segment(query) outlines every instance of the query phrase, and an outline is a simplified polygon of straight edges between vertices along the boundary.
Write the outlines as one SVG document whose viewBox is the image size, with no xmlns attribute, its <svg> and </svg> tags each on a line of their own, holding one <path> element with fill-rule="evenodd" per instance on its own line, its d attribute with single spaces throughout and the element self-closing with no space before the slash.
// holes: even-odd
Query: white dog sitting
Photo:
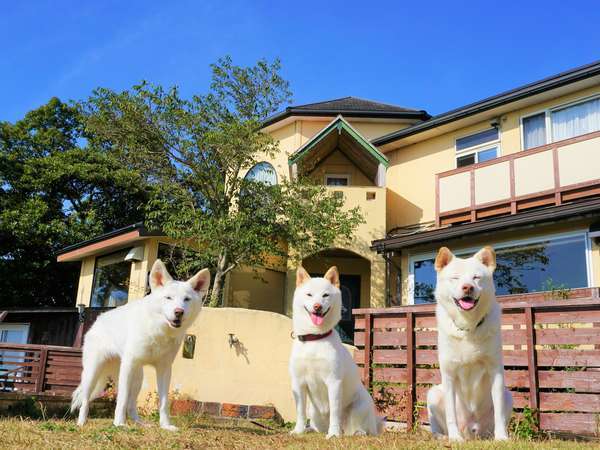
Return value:
<svg viewBox="0 0 600 450">
<path fill-rule="evenodd" d="M 137 412 L 137 398 L 142 386 L 144 365 L 153 365 L 156 369 L 159 400 L 160 427 L 173 431 L 178 429 L 170 423 L 168 400 L 168 393 L 171 375 L 171 366 L 187 330 L 201 310 L 203 296 L 210 284 L 210 272 L 205 268 L 186 282 L 174 281 L 161 261 L 157 260 L 153 265 L 150 275 L 151 293 L 144 298 L 114 309 L 101 315 L 86 334 L 83 349 L 83 369 L 81 383 L 73 394 L 71 410 L 80 409 L 78 421 L 79 426 L 85 425 L 90 402 L 102 392 L 110 379 L 118 380 L 117 397 L 114 425 L 121 426 L 126 423 L 126 414 L 136 422 L 141 422 Z"/>
<path fill-rule="evenodd" d="M 339 275 L 336 267 L 331 267 L 323 278 L 312 278 L 301 266 L 297 272 L 296 289 L 293 302 L 293 330 L 295 337 L 290 360 L 291 383 L 297 411 L 297 421 L 293 434 L 305 433 L 307 414 L 312 429 L 319 432 L 327 432 L 327 439 L 335 436 L 360 434 L 377 435 L 382 431 L 383 425 L 382 421 L 375 413 L 375 407 L 372 399 L 360 380 L 358 368 L 334 328 L 341 318 L 342 297 L 339 287 Z"/>
<path fill-rule="evenodd" d="M 496 440 L 508 439 L 507 428 L 512 410 L 512 396 L 505 387 L 501 335 L 501 309 L 496 300 L 493 275 L 496 265 L 495 251 L 490 247 L 485 247 L 472 257 L 467 259 L 456 258 L 447 248 L 442 247 L 436 258 L 437 284 L 435 295 L 437 303 L 436 312 L 438 335 L 438 353 L 442 384 L 430 388 L 427 397 L 427 407 L 432 434 L 447 435 L 450 440 L 460 441 L 469 438 L 494 436 Z"/>
</svg>

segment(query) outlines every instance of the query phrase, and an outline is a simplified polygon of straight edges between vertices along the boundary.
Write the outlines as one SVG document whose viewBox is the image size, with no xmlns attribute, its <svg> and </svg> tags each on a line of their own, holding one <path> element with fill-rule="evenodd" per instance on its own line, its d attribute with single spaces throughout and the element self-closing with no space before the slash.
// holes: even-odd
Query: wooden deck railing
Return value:
<svg viewBox="0 0 600 450">
<path fill-rule="evenodd" d="M 437 227 L 455 223 L 472 222 L 494 216 L 513 214 L 536 207 L 561 204 L 576 199 L 600 195 L 600 130 L 580 136 L 510 154 L 488 161 L 447 171 L 436 175 L 435 180 L 436 185 L 435 202 Z"/>
<path fill-rule="evenodd" d="M 6 343 L 0 343 L 0 391 L 16 392 L 57 395 L 70 395 L 79 383 L 82 368 L 81 363 L 81 349 L 70 347 L 35 345 L 22 345 Z"/>
<path fill-rule="evenodd" d="M 587 290 L 590 297 L 559 300 L 531 300 L 533 296 L 511 297 L 501 302 L 503 310 L 502 324 L 503 352 L 507 385 L 512 392 L 516 413 L 528 407 L 536 414 L 541 430 L 600 435 L 600 303 L 598 288 Z M 427 423 L 426 394 L 431 385 L 440 383 L 440 375 L 438 367 L 435 305 L 416 305 L 381 309 L 355 309 L 355 360 L 360 367 L 364 384 L 372 390 L 377 406 L 388 419 L 406 423 L 410 429 L 416 422 Z"/>
</svg>

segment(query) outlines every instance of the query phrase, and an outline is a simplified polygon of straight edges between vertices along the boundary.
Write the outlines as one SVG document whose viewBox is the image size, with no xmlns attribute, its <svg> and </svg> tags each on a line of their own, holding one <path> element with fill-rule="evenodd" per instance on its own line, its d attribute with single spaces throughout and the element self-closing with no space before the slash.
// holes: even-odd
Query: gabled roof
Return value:
<svg viewBox="0 0 600 450">
<path fill-rule="evenodd" d="M 475 114 L 490 110 L 497 107 L 560 87 L 596 76 L 600 75 L 600 60 L 590 64 L 578 67 L 501 93 L 447 112 L 434 116 L 425 121 L 377 138 L 372 141 L 374 145 L 381 146 L 400 139 L 423 132 L 448 123 L 456 121 Z"/>
<path fill-rule="evenodd" d="M 426 111 L 403 107 L 350 96 L 342 98 L 307 104 L 287 107 L 284 111 L 278 113 L 266 119 L 263 124 L 263 128 L 273 124 L 286 118 L 292 116 L 336 116 L 340 114 L 349 117 L 382 118 L 426 120 L 431 117 Z"/>
<path fill-rule="evenodd" d="M 356 130 L 340 115 L 339 115 L 324 128 L 289 157 L 288 161 L 290 165 L 297 163 L 305 157 L 322 142 L 324 142 L 328 137 L 333 135 L 338 136 L 342 136 L 343 131 L 352 141 L 374 160 L 382 164 L 387 168 L 389 164 L 387 157 L 383 154 Z M 336 138 L 336 146 L 338 142 Z"/>
</svg>

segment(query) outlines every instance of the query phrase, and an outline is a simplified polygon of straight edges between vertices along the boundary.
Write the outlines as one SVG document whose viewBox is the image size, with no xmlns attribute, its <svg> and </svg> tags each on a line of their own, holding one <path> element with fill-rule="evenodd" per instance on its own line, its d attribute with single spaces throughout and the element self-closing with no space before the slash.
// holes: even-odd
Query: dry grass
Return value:
<svg viewBox="0 0 600 450">
<path fill-rule="evenodd" d="M 303 449 L 366 449 L 370 448 L 401 449 L 436 449 L 443 448 L 488 449 L 586 449 L 597 448 L 598 444 L 556 440 L 534 441 L 513 441 L 506 443 L 497 443 L 486 441 L 473 442 L 458 446 L 450 446 L 447 442 L 434 440 L 425 432 L 410 434 L 402 432 L 387 432 L 379 437 L 349 437 L 327 441 L 323 435 L 309 434 L 299 437 L 289 435 L 287 428 L 267 429 L 248 423 L 217 421 L 199 418 L 184 418 L 175 419 L 181 431 L 174 433 L 163 431 L 154 423 L 147 427 L 136 426 L 121 428 L 112 427 L 110 419 L 93 419 L 81 430 L 77 428 L 72 420 L 59 420 L 41 421 L 13 418 L 0 418 L 0 448 L 5 449 L 96 449 L 115 448 L 210 448 L 243 449 L 247 448 L 260 449 L 272 448 Z"/>
</svg>

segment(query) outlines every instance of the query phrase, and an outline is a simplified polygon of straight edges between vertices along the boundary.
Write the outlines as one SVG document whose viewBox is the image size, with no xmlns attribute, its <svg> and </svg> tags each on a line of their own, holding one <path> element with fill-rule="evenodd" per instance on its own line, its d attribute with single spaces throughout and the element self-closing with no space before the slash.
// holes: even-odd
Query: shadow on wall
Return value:
<svg viewBox="0 0 600 450">
<path fill-rule="evenodd" d="M 412 203 L 394 191 L 388 188 L 386 197 L 387 201 L 386 210 L 387 208 L 386 223 L 387 231 L 399 226 L 404 226 L 414 224 L 421 222 L 423 215 L 423 209 Z M 385 237 L 385 233 L 375 238 L 380 239 Z"/>
</svg>

